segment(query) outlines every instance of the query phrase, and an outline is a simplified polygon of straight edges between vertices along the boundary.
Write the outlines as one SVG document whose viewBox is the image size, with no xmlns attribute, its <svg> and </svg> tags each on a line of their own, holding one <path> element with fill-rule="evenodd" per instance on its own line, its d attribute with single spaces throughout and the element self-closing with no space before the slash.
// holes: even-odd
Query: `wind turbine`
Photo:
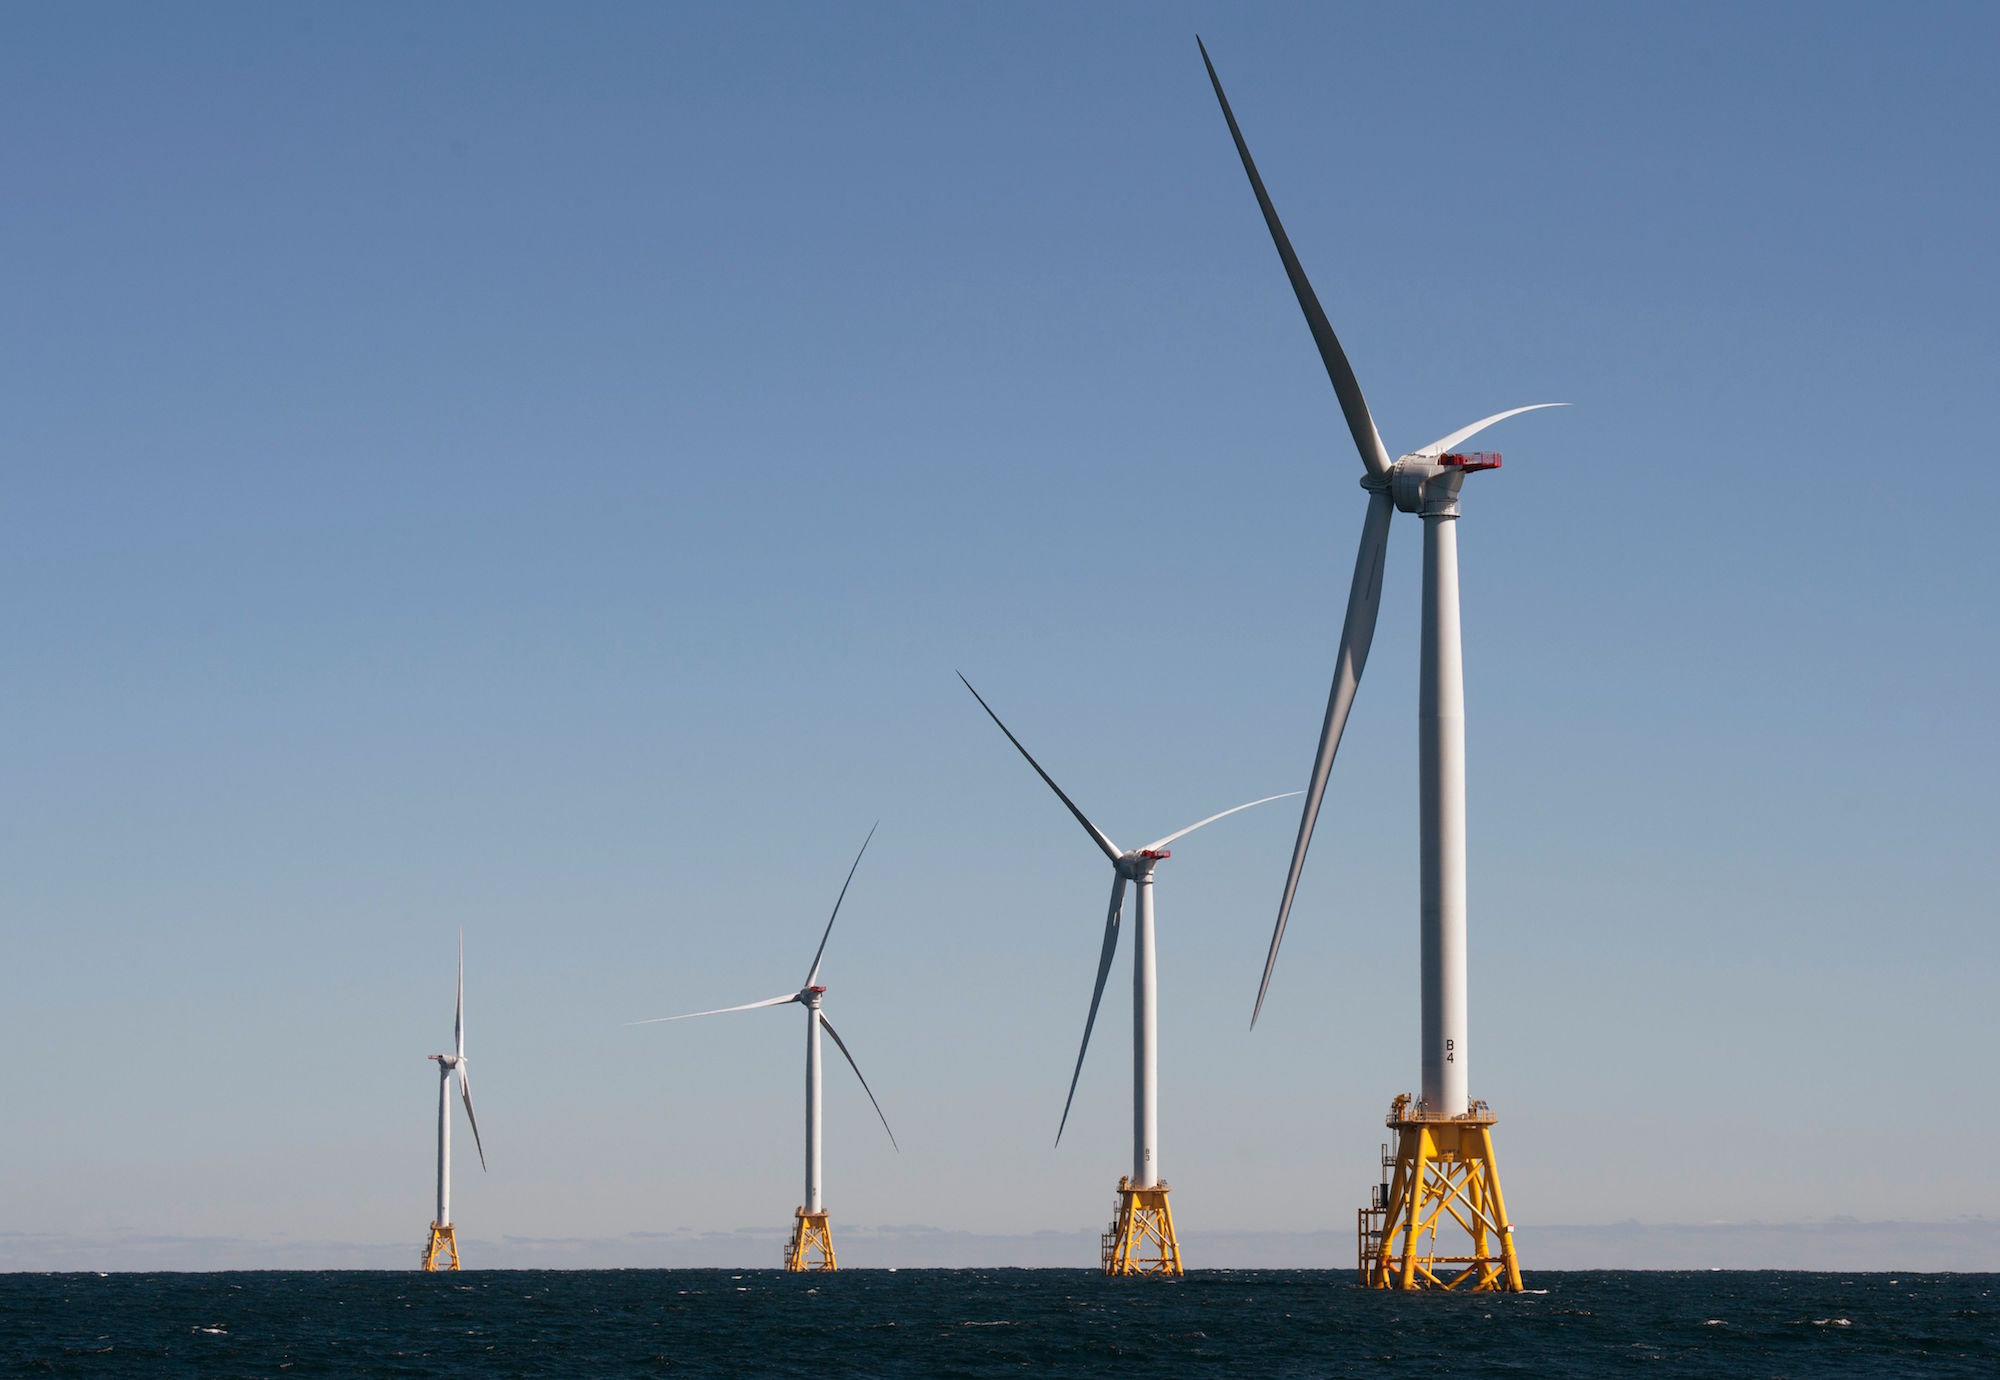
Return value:
<svg viewBox="0 0 2000 1380">
<path fill-rule="evenodd" d="M 1157 988 L 1153 878 L 1157 863 L 1170 857 L 1168 845 L 1222 818 L 1299 792 L 1266 797 L 1217 813 L 1134 850 L 1121 850 L 1080 809 L 1054 781 L 962 674 L 958 677 L 1010 741 L 1085 830 L 1114 867 L 1114 877 L 1095 983 L 1077 1060 L 1056 1139 L 1057 1144 L 1066 1125 L 1094 1023 L 1116 951 L 1128 882 L 1137 886 L 1137 932 L 1134 943 L 1133 992 L 1133 1170 L 1120 1178 L 1117 1215 L 1102 1239 L 1101 1265 L 1105 1274 L 1181 1274 L 1183 1270 L 1169 1202 L 1169 1185 L 1158 1176 L 1158 1127 Z"/>
<path fill-rule="evenodd" d="M 828 939 L 857 866 L 880 821 L 864 840 L 839 895 L 804 984 L 798 991 L 736 1006 L 629 1023 L 635 1025 L 668 1022 L 798 1003 L 807 1011 L 805 1202 L 796 1210 L 794 1227 L 787 1249 L 787 1271 L 837 1270 L 837 1260 L 830 1239 L 829 1217 L 822 1199 L 822 1124 L 821 1029 L 830 1036 L 859 1079 L 895 1148 L 900 1151 L 886 1118 L 847 1046 L 821 1011 L 826 986 L 816 984 Z"/>
<path fill-rule="evenodd" d="M 1399 1132 L 1393 1179 L 1363 1213 L 1360 1244 L 1363 1279 L 1382 1286 L 1522 1288 L 1510 1226 L 1493 1158 L 1490 1110 L 1469 1096 L 1466 952 L 1466 859 L 1464 713 L 1456 526 L 1465 476 L 1501 466 L 1499 455 L 1461 454 L 1455 449 L 1485 428 L 1522 413 L 1565 404 L 1534 404 L 1493 414 L 1391 461 L 1352 370 L 1278 217 L 1205 48 L 1197 39 L 1210 80 L 1273 242 L 1308 324 L 1365 469 L 1360 483 L 1369 495 L 1330 696 L 1252 1021 L 1261 1013 L 1329 774 L 1363 670 L 1376 622 L 1389 526 L 1395 511 L 1417 514 L 1423 521 L 1422 633 L 1419 701 L 1421 924 L 1421 1097 L 1397 1097 L 1386 1123 Z M 1473 1254 L 1451 1258 L 1465 1269 L 1437 1274 L 1436 1229 L 1449 1216 L 1473 1238 Z"/>
<path fill-rule="evenodd" d="M 467 1059 L 465 1052 L 463 1009 L 463 938 L 461 929 L 459 939 L 457 998 L 454 1021 L 454 1053 L 427 1056 L 439 1064 L 440 1084 L 439 1096 L 436 1219 L 431 1223 L 429 1238 L 420 1261 L 424 1271 L 461 1269 L 450 1212 L 450 1157 L 451 1119 L 449 1084 L 455 1071 L 461 1097 L 474 1137 L 483 1172 L 485 1164 L 469 1090 Z"/>
</svg>

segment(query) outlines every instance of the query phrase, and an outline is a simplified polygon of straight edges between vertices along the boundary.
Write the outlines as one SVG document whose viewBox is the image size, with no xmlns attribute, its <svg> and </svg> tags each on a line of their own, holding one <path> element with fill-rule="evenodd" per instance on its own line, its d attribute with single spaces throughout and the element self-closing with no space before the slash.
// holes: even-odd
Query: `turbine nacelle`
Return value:
<svg viewBox="0 0 2000 1380">
<path fill-rule="evenodd" d="M 1151 873 L 1158 861 L 1171 857 L 1170 851 L 1162 848 L 1144 848 L 1122 852 L 1114 861 L 1115 875 L 1124 880 L 1136 880 Z"/>
<path fill-rule="evenodd" d="M 1392 499 L 1398 511 L 1425 516 L 1457 516 L 1460 487 L 1468 474 L 1500 467 L 1500 456 L 1487 453 L 1430 455 L 1420 453 L 1401 456 L 1384 476 L 1364 475 L 1359 483 L 1372 493 L 1385 491 Z"/>
</svg>

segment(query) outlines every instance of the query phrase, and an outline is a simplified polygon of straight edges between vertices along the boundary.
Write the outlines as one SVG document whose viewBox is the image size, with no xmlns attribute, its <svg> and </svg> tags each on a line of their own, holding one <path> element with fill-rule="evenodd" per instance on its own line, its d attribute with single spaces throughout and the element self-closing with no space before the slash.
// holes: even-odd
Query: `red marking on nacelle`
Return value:
<svg viewBox="0 0 2000 1380">
<path fill-rule="evenodd" d="M 1164 860 L 1171 856 L 1170 850 L 1162 849 L 1147 849 L 1140 851 L 1139 856 L 1149 860 Z"/>
<path fill-rule="evenodd" d="M 823 995 L 828 989 L 823 985 L 810 985 L 807 990 L 816 995 Z"/>
<path fill-rule="evenodd" d="M 1439 464 L 1459 468 L 1469 473 L 1484 470 L 1501 468 L 1503 459 L 1499 452 L 1474 452 L 1470 453 L 1447 453 L 1439 456 Z"/>
</svg>

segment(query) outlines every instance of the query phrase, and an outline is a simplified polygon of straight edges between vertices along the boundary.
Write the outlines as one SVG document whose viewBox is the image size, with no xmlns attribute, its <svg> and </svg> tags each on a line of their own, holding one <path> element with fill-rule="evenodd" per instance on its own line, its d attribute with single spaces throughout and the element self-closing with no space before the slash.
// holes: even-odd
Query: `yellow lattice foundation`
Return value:
<svg viewBox="0 0 2000 1380">
<path fill-rule="evenodd" d="M 801 1207 L 797 1212 L 794 1229 L 788 1244 L 785 1269 L 792 1272 L 821 1270 L 832 1271 L 838 1269 L 835 1253 L 831 1244 L 828 1214 L 823 1211 L 811 1214 Z"/>
<path fill-rule="evenodd" d="M 455 1227 L 449 1224 L 441 1226 L 434 1221 L 430 1226 L 428 1242 L 421 1255 L 421 1268 L 428 1272 L 446 1270 L 457 1271 L 461 1269 L 455 1239 Z"/>
<path fill-rule="evenodd" d="M 1120 1177 L 1116 1213 L 1108 1230 L 1101 1236 L 1101 1268 L 1105 1275 L 1157 1274 L 1179 1276 L 1184 1273 L 1169 1201 L 1169 1185 L 1163 1182 L 1144 1188 L 1131 1186 L 1127 1177 Z"/>
<path fill-rule="evenodd" d="M 1376 1288 L 1519 1291 L 1522 1286 L 1512 1233 L 1494 1159 L 1491 1130 L 1496 1119 L 1483 1103 L 1474 1103 L 1472 1111 L 1457 1117 L 1434 1116 L 1413 1107 L 1407 1094 L 1395 1099 L 1386 1124 L 1398 1133 L 1391 1180 L 1374 1205 L 1359 1210 L 1360 1282 Z M 1443 1250 L 1439 1241 L 1441 1228 L 1448 1231 Z"/>
</svg>

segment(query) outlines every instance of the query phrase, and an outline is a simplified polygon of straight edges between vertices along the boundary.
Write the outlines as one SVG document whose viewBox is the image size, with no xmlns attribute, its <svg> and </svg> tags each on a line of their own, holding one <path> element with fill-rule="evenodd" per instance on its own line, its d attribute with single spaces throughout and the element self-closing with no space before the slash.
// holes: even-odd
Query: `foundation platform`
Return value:
<svg viewBox="0 0 2000 1380">
<path fill-rule="evenodd" d="M 1106 1275 L 1157 1275 L 1180 1276 L 1184 1273 L 1169 1201 L 1169 1185 L 1163 1181 L 1148 1187 L 1132 1187 L 1128 1177 L 1120 1177 L 1115 1215 L 1109 1228 L 1101 1237 L 1101 1271 Z"/>
<path fill-rule="evenodd" d="M 794 1229 L 787 1246 L 785 1268 L 788 1272 L 837 1271 L 837 1261 L 830 1237 L 829 1216 L 826 1212 L 808 1212 L 802 1207 L 797 1209 Z"/>
<path fill-rule="evenodd" d="M 1430 1114 L 1404 1094 L 1396 1098 L 1385 1123 L 1398 1136 L 1393 1156 L 1385 1143 L 1382 1158 L 1384 1180 L 1358 1215 L 1359 1282 L 1373 1288 L 1519 1292 L 1522 1286 L 1512 1232 L 1494 1158 L 1492 1132 L 1496 1119 L 1482 1101 L 1457 1117 Z"/>
<path fill-rule="evenodd" d="M 421 1255 L 421 1269 L 427 1272 L 443 1270 L 460 1271 L 460 1262 L 455 1240 L 455 1227 L 449 1224 L 441 1226 L 434 1222 L 430 1224 L 428 1241 Z"/>
</svg>

